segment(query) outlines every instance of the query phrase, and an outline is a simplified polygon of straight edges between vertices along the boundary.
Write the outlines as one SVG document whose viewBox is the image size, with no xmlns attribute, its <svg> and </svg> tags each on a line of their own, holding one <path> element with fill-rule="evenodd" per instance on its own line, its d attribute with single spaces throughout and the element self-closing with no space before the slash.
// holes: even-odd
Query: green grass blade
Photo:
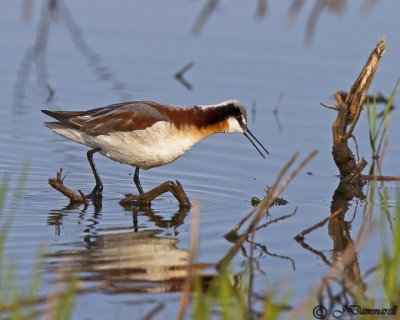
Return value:
<svg viewBox="0 0 400 320">
<path fill-rule="evenodd" d="M 374 99 L 372 107 L 372 118 L 371 128 L 374 139 L 375 142 L 376 140 L 377 134 L 377 130 L 376 126 L 377 122 L 377 112 L 376 97 L 374 97 Z"/>
<path fill-rule="evenodd" d="M 371 149 L 373 154 L 374 154 L 375 149 L 375 145 L 374 134 L 372 130 L 372 114 L 371 105 L 369 99 L 367 99 L 367 105 L 366 103 L 367 111 L 368 126 L 369 132 L 369 137 Z"/>
<path fill-rule="evenodd" d="M 390 97 L 388 102 L 385 107 L 380 127 L 383 125 L 383 130 L 379 140 L 378 147 L 378 154 L 380 150 L 390 123 L 391 117 L 390 107 L 392 106 L 400 81 L 400 80 L 398 80 L 395 85 L 393 89 Z"/>
</svg>

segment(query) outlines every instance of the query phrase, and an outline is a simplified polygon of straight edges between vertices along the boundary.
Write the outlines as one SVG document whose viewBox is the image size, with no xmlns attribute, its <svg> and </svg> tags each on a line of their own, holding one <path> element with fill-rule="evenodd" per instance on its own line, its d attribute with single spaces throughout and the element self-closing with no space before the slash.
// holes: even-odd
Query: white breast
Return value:
<svg viewBox="0 0 400 320">
<path fill-rule="evenodd" d="M 116 161 L 147 169 L 167 164 L 181 156 L 193 146 L 197 142 L 201 139 L 198 135 L 190 134 L 189 130 L 179 130 L 168 122 L 161 121 L 144 130 L 140 130 L 131 132 L 113 132 L 106 135 L 101 135 L 93 137 L 85 136 L 91 140 L 90 143 L 93 147 L 99 147 L 102 149 L 101 153 L 107 157 Z"/>
</svg>

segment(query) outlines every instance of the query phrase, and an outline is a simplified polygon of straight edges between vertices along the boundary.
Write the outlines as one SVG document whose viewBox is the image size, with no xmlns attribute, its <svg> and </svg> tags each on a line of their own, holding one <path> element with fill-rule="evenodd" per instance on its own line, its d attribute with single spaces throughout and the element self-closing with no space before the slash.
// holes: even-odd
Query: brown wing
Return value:
<svg viewBox="0 0 400 320">
<path fill-rule="evenodd" d="M 168 121 L 167 116 L 157 111 L 158 104 L 147 101 L 134 101 L 132 102 L 127 102 L 94 109 L 86 111 L 79 111 L 75 112 L 63 111 L 54 112 L 46 110 L 41 110 L 46 114 L 71 127 L 82 131 L 93 136 L 106 134 L 111 132 L 120 131 L 131 131 L 144 129 L 159 121 Z"/>
</svg>

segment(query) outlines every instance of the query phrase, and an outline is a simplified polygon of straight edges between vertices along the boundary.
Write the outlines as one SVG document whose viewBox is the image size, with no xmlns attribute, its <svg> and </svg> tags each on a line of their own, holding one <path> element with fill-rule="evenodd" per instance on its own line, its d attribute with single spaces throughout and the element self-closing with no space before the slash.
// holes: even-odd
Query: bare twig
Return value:
<svg viewBox="0 0 400 320">
<path fill-rule="evenodd" d="M 68 198 L 69 198 L 72 203 L 80 203 L 87 204 L 87 200 L 86 199 L 80 191 L 79 190 L 80 195 L 77 194 L 63 184 L 65 176 L 63 178 L 62 173 L 62 167 L 56 174 L 56 178 L 49 178 L 48 182 L 50 186 L 51 186 L 58 191 L 63 194 Z"/>
<path fill-rule="evenodd" d="M 338 111 L 338 107 L 336 106 L 329 106 L 321 102 L 320 105 L 326 108 L 331 109 L 337 111 Z"/>
<path fill-rule="evenodd" d="M 260 229 L 268 227 L 271 224 L 276 223 L 282 220 L 284 220 L 296 214 L 297 210 L 297 206 L 294 211 L 291 213 L 287 215 L 282 216 L 271 220 L 266 223 L 263 224 L 257 227 L 255 230 L 256 231 L 260 230 Z"/>
</svg>

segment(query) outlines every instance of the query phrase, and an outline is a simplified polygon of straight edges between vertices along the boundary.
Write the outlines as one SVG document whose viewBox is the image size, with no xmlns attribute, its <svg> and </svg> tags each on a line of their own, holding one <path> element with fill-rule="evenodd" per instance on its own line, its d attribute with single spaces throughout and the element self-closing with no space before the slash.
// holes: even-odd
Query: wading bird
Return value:
<svg viewBox="0 0 400 320">
<path fill-rule="evenodd" d="M 247 115 L 245 107 L 236 100 L 229 100 L 218 104 L 187 107 L 182 107 L 157 103 L 149 101 L 136 101 L 120 103 L 85 111 L 55 111 L 43 110 L 41 111 L 57 120 L 56 122 L 45 122 L 45 126 L 62 136 L 91 148 L 87 153 L 87 157 L 97 184 L 87 198 L 101 198 L 103 185 L 93 160 L 93 154 L 97 152 L 115 161 L 134 166 L 135 170 L 133 179 L 140 196 L 144 194 L 139 177 L 139 169 L 149 169 L 167 164 L 177 159 L 190 149 L 194 144 L 206 137 L 218 133 L 243 133 L 264 158 L 268 152 L 247 127 Z"/>
</svg>

